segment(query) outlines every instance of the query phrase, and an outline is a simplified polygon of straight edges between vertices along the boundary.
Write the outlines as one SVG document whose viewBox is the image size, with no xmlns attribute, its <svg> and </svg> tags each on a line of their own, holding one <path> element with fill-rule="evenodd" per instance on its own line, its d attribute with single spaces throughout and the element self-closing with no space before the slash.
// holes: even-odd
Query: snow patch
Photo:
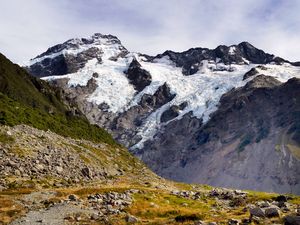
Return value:
<svg viewBox="0 0 300 225">
<path fill-rule="evenodd" d="M 234 55 L 236 51 L 236 47 L 234 46 L 230 46 L 228 53 L 231 55 Z"/>
</svg>

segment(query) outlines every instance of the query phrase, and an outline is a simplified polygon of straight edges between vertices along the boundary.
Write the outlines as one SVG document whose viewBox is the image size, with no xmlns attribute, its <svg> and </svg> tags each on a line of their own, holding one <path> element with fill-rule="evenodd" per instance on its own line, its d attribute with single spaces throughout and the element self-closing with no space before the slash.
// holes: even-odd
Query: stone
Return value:
<svg viewBox="0 0 300 225">
<path fill-rule="evenodd" d="M 263 208 L 268 207 L 270 207 L 270 203 L 266 201 L 262 201 L 257 203 L 258 206 Z"/>
<path fill-rule="evenodd" d="M 20 170 L 16 169 L 14 172 L 16 176 L 21 176 L 21 174 Z"/>
<path fill-rule="evenodd" d="M 265 217 L 265 213 L 264 210 L 258 207 L 254 207 L 256 208 L 251 208 L 250 210 L 250 214 L 251 218 L 252 216 L 261 217 Z"/>
<path fill-rule="evenodd" d="M 203 221 L 199 220 L 197 221 L 196 222 L 195 220 L 194 225 L 203 225 L 205 223 Z"/>
<path fill-rule="evenodd" d="M 83 175 L 84 176 L 90 178 L 91 176 L 90 169 L 87 167 L 86 167 L 81 170 L 81 171 Z"/>
<path fill-rule="evenodd" d="M 138 219 L 137 218 L 133 216 L 128 214 L 126 217 L 126 222 L 129 223 L 137 223 L 138 221 Z"/>
<path fill-rule="evenodd" d="M 253 216 L 252 215 L 251 221 L 253 221 L 255 225 L 256 224 L 260 224 L 262 220 L 262 218 L 261 217 Z"/>
<path fill-rule="evenodd" d="M 70 201 L 74 201 L 78 200 L 78 197 L 76 195 L 72 194 L 68 196 L 68 198 Z"/>
<path fill-rule="evenodd" d="M 41 164 L 36 164 L 35 167 L 37 170 L 43 170 L 44 168 L 45 167 Z"/>
<path fill-rule="evenodd" d="M 228 225 L 239 225 L 239 221 L 235 219 L 229 219 L 228 221 Z"/>
<path fill-rule="evenodd" d="M 55 168 L 57 172 L 58 173 L 62 173 L 63 172 L 63 168 L 60 166 L 56 166 Z"/>
<path fill-rule="evenodd" d="M 246 218 L 244 220 L 243 218 L 241 224 L 244 225 L 251 224 L 251 220 Z"/>
<path fill-rule="evenodd" d="M 287 225 L 300 225 L 300 216 L 289 215 L 285 217 L 284 218 L 284 224 Z"/>
<path fill-rule="evenodd" d="M 276 197 L 275 200 L 275 201 L 280 202 L 287 202 L 287 197 L 283 195 L 280 195 Z"/>
<path fill-rule="evenodd" d="M 265 216 L 270 218 L 273 217 L 279 217 L 280 215 L 280 210 L 279 212 L 278 208 L 274 207 L 268 207 L 270 208 L 266 208 L 265 211 Z"/>
<path fill-rule="evenodd" d="M 98 220 L 99 219 L 99 215 L 95 213 L 94 212 L 91 216 L 91 220 Z"/>
</svg>

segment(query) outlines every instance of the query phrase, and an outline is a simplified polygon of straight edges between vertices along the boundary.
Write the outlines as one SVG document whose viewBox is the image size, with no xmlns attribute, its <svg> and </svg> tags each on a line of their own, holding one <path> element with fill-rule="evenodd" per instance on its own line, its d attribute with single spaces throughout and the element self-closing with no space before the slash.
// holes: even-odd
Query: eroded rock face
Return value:
<svg viewBox="0 0 300 225">
<path fill-rule="evenodd" d="M 212 116 L 209 122 L 203 125 L 201 121 L 191 114 L 187 114 L 179 121 L 175 120 L 164 126 L 161 132 L 157 134 L 153 140 L 146 143 L 144 148 L 136 153 L 149 167 L 162 176 L 181 181 L 205 183 L 221 186 L 234 187 L 244 189 L 249 188 L 261 190 L 270 190 L 278 192 L 288 192 L 299 193 L 300 168 L 299 159 L 293 152 L 292 146 L 299 146 L 299 134 L 300 84 L 299 79 L 294 78 L 283 84 L 272 78 L 261 75 L 257 77 L 242 88 L 230 91 L 222 97 L 218 110 Z M 273 162 L 277 162 L 275 167 Z"/>
</svg>

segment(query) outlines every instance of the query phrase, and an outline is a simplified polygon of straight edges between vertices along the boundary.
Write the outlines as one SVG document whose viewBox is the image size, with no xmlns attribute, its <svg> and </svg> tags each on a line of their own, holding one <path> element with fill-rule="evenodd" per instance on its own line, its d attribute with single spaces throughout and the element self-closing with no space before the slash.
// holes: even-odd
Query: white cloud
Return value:
<svg viewBox="0 0 300 225">
<path fill-rule="evenodd" d="M 242 41 L 248 41 L 257 47 L 280 56 L 289 60 L 300 61 L 300 47 L 299 43 L 300 31 L 300 1 L 294 0 L 285 1 L 281 0 L 268 0 L 264 1 L 256 0 L 220 0 L 216 1 L 194 0 L 167 0 L 163 1 L 143 0 L 92 0 L 88 1 L 80 0 L 53 0 L 49 1 L 43 0 L 11 0 L 1 4 L 0 25 L 0 51 L 16 62 L 27 60 L 41 53 L 51 46 L 73 37 L 81 37 L 88 36 L 96 32 L 116 34 L 129 50 L 152 54 L 157 54 L 169 49 L 177 51 L 181 51 L 197 46 L 213 48 L 220 44 L 236 44 Z"/>
</svg>

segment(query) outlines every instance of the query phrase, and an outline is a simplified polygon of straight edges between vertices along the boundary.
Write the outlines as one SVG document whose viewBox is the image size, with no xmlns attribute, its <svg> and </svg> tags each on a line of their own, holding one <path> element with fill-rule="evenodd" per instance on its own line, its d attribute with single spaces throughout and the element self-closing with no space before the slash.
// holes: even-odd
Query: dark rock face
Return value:
<svg viewBox="0 0 300 225">
<path fill-rule="evenodd" d="M 99 39 L 106 39 L 111 44 L 117 44 L 119 47 L 120 55 L 115 57 L 122 57 L 128 53 L 127 49 L 122 46 L 120 41 L 117 37 L 110 35 L 104 35 L 97 33 L 89 39 L 84 38 L 78 39 L 72 39 L 67 41 L 62 44 L 55 45 L 42 54 L 36 57 L 35 59 L 41 58 L 41 60 L 33 64 L 29 67 L 25 68 L 30 73 L 35 76 L 39 77 L 43 77 L 55 75 L 63 75 L 76 72 L 80 69 L 84 67 L 89 60 L 93 59 L 97 59 L 98 63 L 103 62 L 101 57 L 103 53 L 100 46 L 99 49 Z M 65 50 L 69 50 L 75 53 L 64 53 Z M 81 49 L 81 48 L 86 49 L 77 53 L 75 52 Z M 112 58 L 111 60 L 116 60 L 116 58 Z"/>
<path fill-rule="evenodd" d="M 215 61 L 218 57 L 219 61 L 215 63 L 224 63 L 225 65 L 236 64 L 245 64 L 250 63 L 259 64 L 263 64 L 273 62 L 280 64 L 287 61 L 283 59 L 267 53 L 261 50 L 256 48 L 247 42 L 242 42 L 242 43 L 228 47 L 229 46 L 221 45 L 215 49 L 199 48 L 193 48 L 183 52 L 179 53 L 171 51 L 167 51 L 154 57 L 153 59 L 160 58 L 167 56 L 175 63 L 177 67 L 182 67 L 183 74 L 187 75 L 191 75 L 197 72 L 202 60 L 210 60 Z"/>
<path fill-rule="evenodd" d="M 141 68 L 141 66 L 139 62 L 134 58 L 129 66 L 128 70 L 126 71 L 125 72 L 126 75 L 130 82 L 135 88 L 138 92 L 142 91 L 143 89 L 151 83 L 151 76 L 149 72 Z"/>
<path fill-rule="evenodd" d="M 62 75 L 76 72 L 80 69 L 84 67 L 88 60 L 95 58 L 97 59 L 100 64 L 101 62 L 101 53 L 100 49 L 93 47 L 92 47 L 87 50 L 82 52 L 77 55 L 66 54 L 64 55 L 62 54 L 56 57 L 52 58 L 46 58 L 39 63 L 34 64 L 29 68 L 28 69 L 30 73 L 36 76 L 41 77 L 55 75 Z"/>
<path fill-rule="evenodd" d="M 161 122 L 166 122 L 177 117 L 179 115 L 179 111 L 184 109 L 187 105 L 187 102 L 185 102 L 179 105 L 180 106 L 174 105 L 172 106 L 164 112 L 162 113 L 161 118 Z"/>
<path fill-rule="evenodd" d="M 259 73 L 256 68 L 252 68 L 252 69 L 248 71 L 248 72 L 244 74 L 243 79 L 244 80 L 248 79 L 250 77 L 257 75 Z"/>
<path fill-rule="evenodd" d="M 271 77 L 260 75 L 248 83 L 245 87 L 233 90 L 222 96 L 218 110 L 212 116 L 208 123 L 204 125 L 190 113 L 185 115 L 181 120 L 174 120 L 163 127 L 153 140 L 146 142 L 144 148 L 136 153 L 149 167 L 162 176 L 180 181 L 201 183 L 245 189 L 270 190 L 277 192 L 291 192 L 299 194 L 300 166 L 298 155 L 294 154 L 292 148 L 299 148 L 299 135 L 300 119 L 299 115 L 300 107 L 300 80 L 294 78 L 283 84 Z M 281 162 L 275 166 L 274 166 L 274 162 Z"/>
</svg>

